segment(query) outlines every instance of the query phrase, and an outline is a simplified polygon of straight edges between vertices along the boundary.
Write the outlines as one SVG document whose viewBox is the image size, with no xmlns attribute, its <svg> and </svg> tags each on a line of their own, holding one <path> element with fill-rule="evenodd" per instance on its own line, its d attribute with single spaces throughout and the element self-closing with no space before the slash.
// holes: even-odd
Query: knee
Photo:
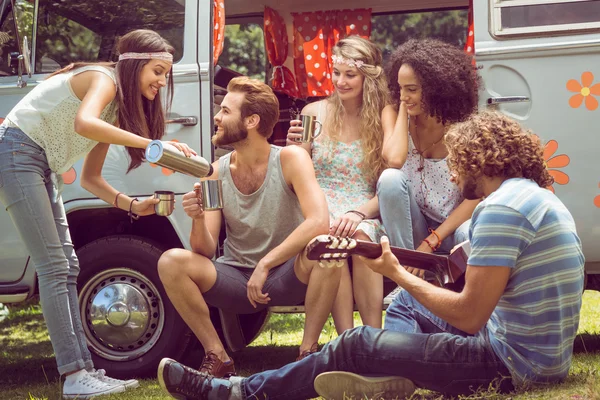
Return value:
<svg viewBox="0 0 600 400">
<path fill-rule="evenodd" d="M 471 220 L 469 219 L 461 224 L 456 230 L 454 235 L 455 237 L 455 244 L 458 244 L 463 242 L 469 239 L 469 235 L 470 225 Z"/>
<path fill-rule="evenodd" d="M 164 252 L 159 259 L 157 266 L 159 277 L 163 283 L 174 280 L 182 275 L 188 262 L 190 252 L 184 249 L 174 248 Z"/>
<path fill-rule="evenodd" d="M 391 197 L 395 198 L 398 194 L 399 191 L 407 191 L 408 185 L 408 178 L 405 172 L 399 169 L 389 168 L 383 171 L 378 180 L 377 185 L 377 194 L 381 200 L 382 197 Z"/>
</svg>

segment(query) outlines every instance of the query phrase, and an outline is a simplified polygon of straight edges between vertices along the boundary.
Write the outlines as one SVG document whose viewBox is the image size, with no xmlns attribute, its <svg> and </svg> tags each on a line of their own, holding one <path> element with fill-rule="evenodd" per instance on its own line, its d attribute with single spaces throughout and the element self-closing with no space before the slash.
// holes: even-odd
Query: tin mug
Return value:
<svg viewBox="0 0 600 400">
<path fill-rule="evenodd" d="M 160 199 L 159 203 L 155 204 L 154 207 L 156 215 L 163 216 L 168 216 L 172 213 L 174 209 L 175 197 L 174 192 L 170 191 L 155 191 L 154 198 Z"/>
<path fill-rule="evenodd" d="M 218 210 L 222 209 L 223 205 L 222 180 L 205 180 L 201 182 L 202 202 L 204 211 Z"/>
<path fill-rule="evenodd" d="M 322 126 L 321 122 L 316 119 L 316 116 L 308 115 L 300 115 L 300 119 L 302 123 L 303 132 L 302 133 L 302 138 L 299 140 L 304 143 L 312 143 L 314 139 L 315 139 L 320 135 Z"/>
</svg>

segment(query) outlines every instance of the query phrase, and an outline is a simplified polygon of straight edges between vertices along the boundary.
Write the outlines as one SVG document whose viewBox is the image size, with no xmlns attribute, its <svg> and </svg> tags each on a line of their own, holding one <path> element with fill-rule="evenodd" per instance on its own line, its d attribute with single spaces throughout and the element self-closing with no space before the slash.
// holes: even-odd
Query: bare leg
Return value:
<svg viewBox="0 0 600 400">
<path fill-rule="evenodd" d="M 354 300 L 353 295 L 352 282 L 347 262 L 346 265 L 342 267 L 340 283 L 331 313 L 333 318 L 338 335 L 349 329 L 353 328 L 354 323 L 353 318 L 353 306 Z"/>
<path fill-rule="evenodd" d="M 328 268 L 321 268 L 316 261 L 307 260 L 306 256 L 304 251 L 297 258 L 294 268 L 296 275 L 300 281 L 308 285 L 305 301 L 305 328 L 301 346 L 300 347 L 300 354 L 305 351 L 310 349 L 313 344 L 318 342 L 319 337 L 323 327 L 331 311 L 338 290 L 341 273 L 341 268 L 336 267 Z"/>
<path fill-rule="evenodd" d="M 357 257 L 353 257 L 353 277 L 352 279 L 354 291 L 354 295 L 363 324 L 376 328 L 382 328 L 382 323 L 383 284 L 383 276 L 373 271 L 369 268 Z M 357 231 L 352 237 L 356 239 L 370 241 L 370 239 L 363 231 Z"/>
<path fill-rule="evenodd" d="M 217 275 L 215 267 L 208 258 L 184 249 L 171 249 L 164 253 L 158 261 L 158 270 L 160 278 L 170 299 L 182 318 L 194 333 L 207 353 L 212 350 L 222 362 L 230 359 L 211 321 L 208 306 L 203 297 L 202 293 L 206 292 L 215 284 Z"/>
</svg>

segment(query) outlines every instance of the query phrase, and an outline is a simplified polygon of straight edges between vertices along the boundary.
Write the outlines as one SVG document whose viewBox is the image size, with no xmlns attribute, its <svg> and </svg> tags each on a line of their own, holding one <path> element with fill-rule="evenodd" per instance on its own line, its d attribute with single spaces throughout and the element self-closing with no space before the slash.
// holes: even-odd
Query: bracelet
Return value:
<svg viewBox="0 0 600 400">
<path fill-rule="evenodd" d="M 363 219 L 363 220 L 366 219 L 366 215 L 363 213 L 356 210 L 349 210 L 344 214 L 353 213 L 357 215 Z"/>
<path fill-rule="evenodd" d="M 113 205 L 115 208 L 119 208 L 118 205 L 118 200 L 119 196 L 123 193 L 119 192 L 118 192 L 113 203 Z"/>
<path fill-rule="evenodd" d="M 441 246 L 442 240 L 438 233 L 433 229 L 432 228 L 428 228 L 429 233 L 434 234 L 432 235 L 436 236 L 436 237 L 438 241 L 436 247 L 435 245 L 434 251 L 436 251 Z"/>
<path fill-rule="evenodd" d="M 132 212 L 132 206 L 134 201 L 140 201 L 136 198 L 133 198 L 130 204 L 129 209 L 128 216 L 130 217 L 130 221 L 132 224 L 134 220 L 138 220 L 140 216 Z"/>
<path fill-rule="evenodd" d="M 423 240 L 431 249 L 431 250 L 435 252 L 437 248 L 431 244 L 427 238 L 423 239 Z"/>
</svg>

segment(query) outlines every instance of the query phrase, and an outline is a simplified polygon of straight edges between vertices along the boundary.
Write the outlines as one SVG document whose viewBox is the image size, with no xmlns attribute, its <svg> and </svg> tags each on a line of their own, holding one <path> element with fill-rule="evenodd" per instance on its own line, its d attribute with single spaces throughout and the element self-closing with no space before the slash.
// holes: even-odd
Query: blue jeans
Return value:
<svg viewBox="0 0 600 400">
<path fill-rule="evenodd" d="M 86 342 L 81 319 L 77 294 L 76 283 L 80 268 L 70 236 L 64 206 L 56 185 L 51 178 L 53 174 L 49 167 L 44 150 L 19 129 L 0 127 L 0 201 L 5 207 L 25 244 L 37 272 L 41 304 L 60 374 L 94 368 Z"/>
<path fill-rule="evenodd" d="M 386 232 L 390 240 L 390 245 L 407 249 L 416 249 L 421 242 L 429 235 L 428 228 L 436 229 L 441 224 L 423 215 L 411 191 L 406 175 L 402 170 L 389 168 L 383 171 L 378 181 L 377 190 L 381 218 Z M 455 245 L 468 240 L 470 220 L 467 220 L 456 229 L 453 235 L 444 239 L 440 248 L 440 252 L 448 253 Z"/>
<path fill-rule="evenodd" d="M 513 391 L 509 370 L 495 354 L 484 335 L 467 335 L 434 316 L 403 290 L 395 299 L 388 312 L 392 309 L 391 315 L 386 316 L 386 329 L 382 330 L 366 326 L 345 331 L 341 336 L 325 345 L 321 351 L 279 369 L 255 374 L 242 381 L 243 399 L 304 399 L 317 397 L 313 384 L 314 379 L 321 373 L 331 371 L 345 371 L 364 375 L 404 377 L 414 382 L 417 386 L 450 395 L 469 394 L 481 387 L 486 387 L 497 378 L 500 391 Z"/>
</svg>

